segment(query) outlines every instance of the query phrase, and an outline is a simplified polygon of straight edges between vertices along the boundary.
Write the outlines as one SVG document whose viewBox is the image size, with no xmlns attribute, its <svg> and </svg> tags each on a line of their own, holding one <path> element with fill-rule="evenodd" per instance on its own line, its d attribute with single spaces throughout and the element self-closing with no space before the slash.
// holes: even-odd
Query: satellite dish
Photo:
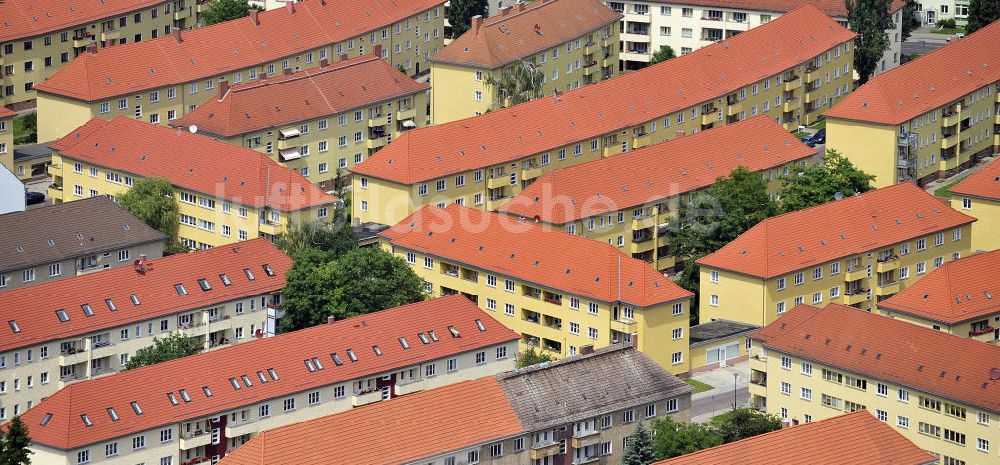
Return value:
<svg viewBox="0 0 1000 465">
<path fill-rule="evenodd" d="M 194 134 L 197 133 L 198 129 L 199 128 L 195 125 L 190 125 L 188 129 L 190 133 Z"/>
</svg>

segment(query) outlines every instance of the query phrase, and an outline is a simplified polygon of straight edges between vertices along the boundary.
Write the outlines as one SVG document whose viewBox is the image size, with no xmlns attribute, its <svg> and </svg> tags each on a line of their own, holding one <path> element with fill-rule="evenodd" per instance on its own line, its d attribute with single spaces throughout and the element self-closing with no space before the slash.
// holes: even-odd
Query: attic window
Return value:
<svg viewBox="0 0 1000 465">
<path fill-rule="evenodd" d="M 183 284 L 175 284 L 174 286 L 176 291 L 178 295 L 183 296 L 187 295 L 187 292 Z"/>
<path fill-rule="evenodd" d="M 104 300 L 109 310 L 113 312 L 117 310 L 116 306 L 113 302 L 111 298 L 109 298 Z"/>
<path fill-rule="evenodd" d="M 9 320 L 8 322 L 11 328 L 14 333 L 18 333 L 21 331 L 19 326 L 15 320 Z"/>
<path fill-rule="evenodd" d="M 119 415 L 117 413 L 113 407 L 111 408 L 107 408 L 107 413 L 108 411 L 109 416 L 112 420 L 113 421 L 119 421 L 120 419 Z"/>
<path fill-rule="evenodd" d="M 311 360 L 307 359 L 303 361 L 305 365 L 306 366 L 308 371 L 310 372 L 314 372 L 317 370 L 316 369 Z"/>
<path fill-rule="evenodd" d="M 263 371 L 257 371 L 256 373 L 258 377 L 258 378 L 261 382 L 262 383 L 267 383 L 268 381 L 267 377 L 266 376 Z"/>
<path fill-rule="evenodd" d="M 241 378 L 243 382 L 246 387 L 251 387 L 254 385 L 253 384 L 250 379 L 247 375 L 241 375 Z"/>
<path fill-rule="evenodd" d="M 60 322 L 66 322 L 70 319 L 68 315 L 63 308 L 55 311 L 56 314 Z"/>
<path fill-rule="evenodd" d="M 199 280 L 198 278 L 198 283 L 202 290 L 204 291 L 208 291 L 212 289 L 212 287 L 210 283 L 204 278 L 200 278 Z"/>
<path fill-rule="evenodd" d="M 486 329 L 483 323 L 480 319 L 476 319 L 475 322 L 478 329 L 482 332 L 486 331 Z"/>
<path fill-rule="evenodd" d="M 430 341 L 428 337 L 423 333 L 421 332 L 422 333 L 418 333 L 418 338 L 420 339 L 423 344 L 428 344 Z"/>
<path fill-rule="evenodd" d="M 341 358 L 340 357 L 337 353 L 331 353 L 330 355 L 336 366 L 341 366 L 343 363 Z"/>
<path fill-rule="evenodd" d="M 248 279 L 249 280 L 253 281 L 255 278 L 252 272 L 249 268 L 244 268 L 244 272 L 246 276 Z"/>
<path fill-rule="evenodd" d="M 81 418 L 86 427 L 94 426 L 92 422 L 87 414 L 81 414 Z"/>
<path fill-rule="evenodd" d="M 211 397 L 212 395 L 212 393 L 209 387 L 207 386 L 203 386 L 202 389 L 206 397 Z"/>
<path fill-rule="evenodd" d="M 448 328 L 453 338 L 460 338 L 460 333 L 458 329 L 453 326 L 448 326 Z"/>
<path fill-rule="evenodd" d="M 262 267 L 264 271 L 267 275 L 271 277 L 275 276 L 275 273 L 269 264 L 263 264 Z"/>
<path fill-rule="evenodd" d="M 229 378 L 229 380 L 231 384 L 235 390 L 240 390 L 241 388 L 241 384 L 240 386 L 239 381 L 234 378 Z M 175 404 L 176 406 L 176 401 Z"/>
<path fill-rule="evenodd" d="M 50 421 L 53 415 L 53 414 L 50 413 L 46 413 L 40 423 L 40 426 L 46 426 Z"/>
<path fill-rule="evenodd" d="M 267 371 L 270 377 L 273 381 L 277 381 L 279 379 L 276 373 L 275 369 L 269 367 Z"/>
<path fill-rule="evenodd" d="M 89 317 L 94 315 L 94 313 L 90 305 L 88 304 L 84 304 L 80 306 L 82 310 L 85 315 L 85 316 Z"/>
<path fill-rule="evenodd" d="M 440 340 L 439 339 L 436 335 L 435 331 L 433 330 L 429 330 L 428 333 L 432 341 L 436 342 Z"/>
<path fill-rule="evenodd" d="M 179 404 L 179 402 L 177 398 L 173 392 L 168 392 L 167 395 L 168 399 L 172 405 L 176 405 L 175 406 Z"/>
<path fill-rule="evenodd" d="M 312 360 L 313 363 L 318 370 L 323 370 L 324 368 L 319 359 L 317 358 L 319 357 L 313 357 Z"/>
<path fill-rule="evenodd" d="M 182 399 L 185 403 L 191 402 L 191 399 L 189 395 L 185 389 L 182 389 L 178 391 Z"/>
<path fill-rule="evenodd" d="M 347 349 L 346 352 L 349 358 L 352 362 L 357 362 L 358 360 L 356 353 L 352 350 L 354 349 Z"/>
<path fill-rule="evenodd" d="M 136 294 L 131 294 L 130 297 L 130 299 L 135 306 L 139 306 L 141 302 L 140 301 Z"/>
<path fill-rule="evenodd" d="M 373 345 L 372 347 L 374 352 L 376 355 L 377 356 L 381 356 L 382 354 L 382 352 L 379 346 L 377 345 Z"/>
<path fill-rule="evenodd" d="M 403 349 L 409 349 L 410 347 L 409 343 L 408 343 L 404 337 L 399 337 L 398 339 Z"/>
<path fill-rule="evenodd" d="M 219 275 L 219 276 L 221 280 L 225 286 L 230 286 L 231 282 L 227 274 L 223 273 Z"/>
</svg>

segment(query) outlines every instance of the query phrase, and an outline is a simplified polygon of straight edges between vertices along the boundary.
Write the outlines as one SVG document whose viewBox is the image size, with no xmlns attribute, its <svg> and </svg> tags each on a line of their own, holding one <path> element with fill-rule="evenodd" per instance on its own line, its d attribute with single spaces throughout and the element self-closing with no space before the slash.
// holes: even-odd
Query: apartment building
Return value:
<svg viewBox="0 0 1000 465">
<path fill-rule="evenodd" d="M 884 315 L 959 336 L 972 338 L 980 341 L 997 343 L 1000 339 L 1000 306 L 993 299 L 994 294 L 1000 295 L 1000 285 L 995 278 L 1000 270 L 1000 250 L 968 256 L 948 263 L 933 271 L 896 295 L 878 304 L 877 312 Z"/>
<path fill-rule="evenodd" d="M 395 402 L 394 398 L 426 389 L 503 372 L 514 368 L 517 336 L 460 296 L 416 303 L 153 365 L 67 386 L 24 414 L 21 419 L 31 425 L 33 460 L 52 465 L 91 463 L 134 465 L 138 463 L 170 465 L 216 461 L 265 430 L 382 401 Z"/>
<path fill-rule="evenodd" d="M 0 423 L 21 414 L 70 384 L 120 371 L 138 350 L 153 344 L 153 339 L 175 331 L 198 338 L 206 350 L 273 334 L 275 313 L 273 308 L 285 283 L 284 275 L 292 261 L 264 239 L 258 239 L 233 248 L 194 252 L 153 259 L 137 256 L 134 265 L 0 293 L 0 306 L 5 324 L 0 351 Z"/>
<path fill-rule="evenodd" d="M 688 372 L 688 331 L 691 294 L 664 277 L 646 263 L 629 257 L 611 246 L 553 229 L 509 217 L 452 204 L 445 209 L 426 207 L 389 229 L 379 233 L 384 247 L 404 259 L 425 282 L 427 292 L 433 295 L 463 294 L 495 317 L 498 321 L 520 334 L 522 349 L 531 347 L 557 358 L 574 355 L 587 345 L 600 348 L 638 338 L 638 349 L 676 375 Z"/>
<path fill-rule="evenodd" d="M 691 388 L 631 347 L 614 347 L 553 362 L 433 389 L 364 409 L 358 409 L 267 431 L 219 463 L 226 465 L 277 465 L 305 463 L 348 463 L 360 465 L 377 465 L 418 463 L 428 465 L 489 463 L 499 465 L 532 463 L 543 464 L 566 463 L 620 464 L 626 437 L 633 433 L 637 423 L 667 417 L 686 422 L 689 417 Z M 579 395 L 594 390 L 595 374 L 606 388 L 604 395 Z M 324 440 L 331 430 L 339 430 L 336 447 L 332 447 Z M 349 424 L 359 428 L 340 428 Z"/>
<path fill-rule="evenodd" d="M 161 257 L 166 236 L 150 227 L 106 198 L 97 197 L 66 204 L 54 205 L 0 215 L 0 250 L 7 251 L 0 255 L 0 291 L 16 289 L 121 266 L 129 266 L 142 255 L 152 259 Z"/>
<path fill-rule="evenodd" d="M 49 146 L 55 150 L 50 168 L 54 181 L 47 191 L 55 203 L 71 202 L 90 197 L 120 195 L 129 189 L 137 178 L 165 178 L 175 187 L 178 203 L 179 225 L 173 241 L 185 247 L 203 249 L 259 237 L 274 239 L 286 229 L 290 222 L 305 222 L 330 217 L 340 201 L 316 187 L 297 171 L 282 166 L 257 151 L 238 147 L 180 130 L 154 125 L 124 117 L 108 121 L 96 118 Z"/>
<path fill-rule="evenodd" d="M 972 218 L 948 207 L 930 194 L 910 183 L 904 183 L 766 219 L 717 251 L 700 259 L 700 308 L 701 322 L 722 319 L 764 326 L 771 323 L 793 307 L 805 303 L 821 307 L 829 303 L 837 303 L 867 310 L 908 286 L 930 271 L 970 253 Z"/>
<path fill-rule="evenodd" d="M 497 210 L 613 245 L 622 252 L 649 263 L 659 270 L 673 270 L 680 260 L 673 253 L 667 229 L 670 222 L 676 221 L 682 199 L 711 186 L 720 177 L 726 177 L 738 166 L 760 174 L 768 183 L 768 191 L 774 195 L 780 187 L 779 177 L 790 172 L 796 165 L 818 160 L 816 150 L 805 145 L 778 124 L 764 115 L 635 150 L 628 155 L 601 159 L 553 171 L 541 176 L 519 194 Z"/>
<path fill-rule="evenodd" d="M 771 465 L 781 463 L 861 463 L 875 465 L 939 465 L 938 458 L 923 450 L 867 411 L 859 411 L 755 436 L 739 441 L 698 451 L 655 463 L 652 465 L 711 465 L 727 463 L 738 463 L 748 465 Z"/>
<path fill-rule="evenodd" d="M 767 25 L 697 51 L 627 75 L 471 118 L 409 131 L 353 169 L 352 214 L 359 222 L 396 223 L 425 205 L 445 205 L 456 202 L 486 210 L 495 210 L 545 172 L 613 155 L 763 114 L 789 129 L 815 121 L 823 109 L 850 90 L 854 34 L 838 25 L 813 5 L 805 5 Z"/>
<path fill-rule="evenodd" d="M 471 28 L 431 57 L 431 80 L 435 86 L 449 91 L 432 93 L 431 118 L 437 124 L 480 115 L 510 105 L 508 97 L 499 95 L 489 83 L 491 79 L 500 80 L 504 74 L 517 74 L 521 62 L 529 63 L 542 74 L 542 84 L 535 98 L 549 95 L 556 91 L 570 90 L 618 75 L 618 25 L 621 15 L 611 11 L 598 0 L 543 0 L 529 4 L 521 3 L 500 9 L 496 15 L 484 20 L 481 16 L 472 18 Z"/>
<path fill-rule="evenodd" d="M 933 25 L 940 20 L 954 19 L 958 26 L 963 27 L 968 24 L 969 0 L 939 0 L 933 3 L 928 2 L 927 5 L 920 1 L 916 5 L 916 13 L 923 23 L 927 25 Z"/>
<path fill-rule="evenodd" d="M 750 363 L 750 402 L 757 408 L 778 415 L 785 421 L 808 423 L 866 409 L 919 447 L 935 455 L 943 465 L 984 465 L 997 463 L 1000 430 L 996 426 L 1000 408 L 997 361 L 1000 357 L 1000 347 L 952 335 L 845 306 L 832 304 L 821 309 L 805 305 L 797 307 L 753 336 Z"/>
<path fill-rule="evenodd" d="M 951 195 L 951 203 L 952 207 L 977 218 L 977 222 L 973 226 L 973 240 L 972 245 L 974 250 L 988 251 L 1000 248 L 1000 239 L 995 232 L 1000 230 L 1000 163 L 991 162 L 987 165 L 947 190 Z"/>
<path fill-rule="evenodd" d="M 0 4 L 0 84 L 0 106 L 9 105 L 26 108 L 35 105 L 31 102 L 36 96 L 34 87 L 54 74 L 81 53 L 92 43 L 97 49 L 152 39 L 170 34 L 171 30 L 197 27 L 199 13 L 209 6 L 211 0 L 122 0 L 111 2 L 87 0 L 69 3 L 58 0 L 7 0 Z"/>
<path fill-rule="evenodd" d="M 215 87 L 223 77 L 233 84 L 255 81 L 281 73 L 286 69 L 299 70 L 319 66 L 321 60 L 347 55 L 353 57 L 370 54 L 376 45 L 381 45 L 382 57 L 394 67 L 402 67 L 410 75 L 426 71 L 427 58 L 443 43 L 443 8 L 441 0 L 418 0 L 403 2 L 391 0 L 359 0 L 350 2 L 323 0 L 307 0 L 300 2 L 286 2 L 285 8 L 261 12 L 251 11 L 249 17 L 188 31 L 174 30 L 171 36 L 120 47 L 99 50 L 93 47 L 37 87 L 38 92 L 39 142 L 52 141 L 93 118 L 109 119 L 124 116 L 157 124 L 165 124 L 180 117 L 217 95 Z"/>
<path fill-rule="evenodd" d="M 622 65 L 624 70 L 639 69 L 648 65 L 653 54 L 663 46 L 670 46 L 677 55 L 686 54 L 705 46 L 734 36 L 769 22 L 806 3 L 813 4 L 844 27 L 848 27 L 847 10 L 844 1 L 830 0 L 805 1 L 801 0 L 754 0 L 742 1 L 737 4 L 721 0 L 626 0 L 614 1 L 606 0 L 607 5 L 613 10 L 623 14 L 622 31 Z M 900 65 L 901 53 L 902 17 L 903 0 L 893 0 L 890 9 L 894 26 L 886 31 L 890 42 L 876 69 L 875 75 Z"/>
<path fill-rule="evenodd" d="M 14 165 L 14 119 L 18 114 L 4 107 L 0 106 L 0 165 L 6 168 L 13 173 L 17 170 Z"/>
<path fill-rule="evenodd" d="M 372 54 L 331 63 L 324 59 L 318 66 L 271 79 L 231 86 L 225 81 L 219 83 L 218 97 L 209 100 L 195 110 L 172 122 L 170 126 L 194 130 L 198 133 L 238 146 L 256 150 L 285 166 L 295 170 L 325 191 L 333 190 L 338 171 L 355 166 L 407 129 L 426 125 L 429 86 L 415 81 L 381 59 L 381 45 L 376 45 Z"/>
<path fill-rule="evenodd" d="M 948 177 L 975 164 L 983 158 L 1000 151 L 1000 112 L 1000 56 L 981 51 L 1000 48 L 1000 24 L 994 23 L 961 40 L 955 41 L 893 71 L 877 76 L 824 114 L 827 118 L 828 148 L 836 149 L 860 168 L 876 176 L 875 184 L 879 187 L 905 181 L 916 182 L 920 185 L 942 177 Z"/>
</svg>

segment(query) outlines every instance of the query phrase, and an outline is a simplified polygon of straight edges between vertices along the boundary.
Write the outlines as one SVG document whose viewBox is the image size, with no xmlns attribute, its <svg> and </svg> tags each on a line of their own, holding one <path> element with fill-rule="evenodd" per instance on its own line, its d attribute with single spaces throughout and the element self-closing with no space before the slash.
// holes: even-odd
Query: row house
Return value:
<svg viewBox="0 0 1000 465">
<path fill-rule="evenodd" d="M 1000 236 L 994 233 L 1000 230 L 1000 163 L 989 162 L 988 165 L 969 175 L 948 189 L 950 195 L 952 207 L 978 219 L 972 228 L 974 235 L 972 245 L 974 250 L 985 251 L 1000 249 Z"/>
</svg>

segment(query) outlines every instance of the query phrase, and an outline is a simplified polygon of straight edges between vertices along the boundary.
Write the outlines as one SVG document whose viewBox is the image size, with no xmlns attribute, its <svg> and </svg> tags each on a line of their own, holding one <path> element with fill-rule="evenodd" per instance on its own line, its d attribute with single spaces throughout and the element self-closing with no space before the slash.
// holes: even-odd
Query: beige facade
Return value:
<svg viewBox="0 0 1000 465">
<path fill-rule="evenodd" d="M 20 178 L 22 177 L 14 163 L 14 118 L 16 114 L 7 112 L 0 108 L 0 164 L 16 175 Z"/>
</svg>

